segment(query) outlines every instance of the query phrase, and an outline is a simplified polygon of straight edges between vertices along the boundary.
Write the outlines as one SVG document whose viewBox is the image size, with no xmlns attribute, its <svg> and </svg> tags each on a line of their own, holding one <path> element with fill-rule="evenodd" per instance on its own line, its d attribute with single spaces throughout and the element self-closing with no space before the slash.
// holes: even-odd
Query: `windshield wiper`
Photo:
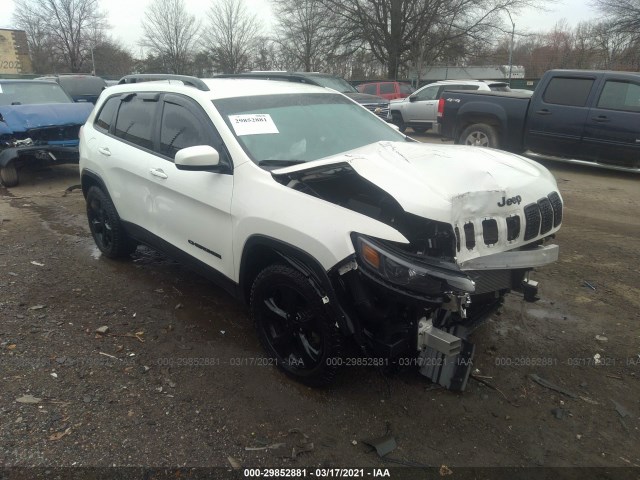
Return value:
<svg viewBox="0 0 640 480">
<path fill-rule="evenodd" d="M 290 166 L 305 163 L 305 161 L 301 160 L 294 160 L 274 159 L 270 159 L 266 160 L 262 160 L 258 162 L 258 166 Z"/>
</svg>

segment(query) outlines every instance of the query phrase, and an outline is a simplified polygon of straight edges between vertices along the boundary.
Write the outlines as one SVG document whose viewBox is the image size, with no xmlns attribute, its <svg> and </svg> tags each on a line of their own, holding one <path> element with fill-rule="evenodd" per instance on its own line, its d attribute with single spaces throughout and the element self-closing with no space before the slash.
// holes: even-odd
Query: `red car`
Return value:
<svg viewBox="0 0 640 480">
<path fill-rule="evenodd" d="M 378 96 L 390 100 L 404 98 L 414 92 L 414 88 L 410 84 L 392 81 L 387 81 L 385 82 L 374 82 L 361 84 L 356 87 L 359 92 Z"/>
</svg>

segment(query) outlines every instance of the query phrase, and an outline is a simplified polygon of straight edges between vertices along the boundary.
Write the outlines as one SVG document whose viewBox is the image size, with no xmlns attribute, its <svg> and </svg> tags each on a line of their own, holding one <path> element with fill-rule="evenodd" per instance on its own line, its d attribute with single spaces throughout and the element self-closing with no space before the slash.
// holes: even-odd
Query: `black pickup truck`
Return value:
<svg viewBox="0 0 640 480">
<path fill-rule="evenodd" d="M 640 172 L 640 73 L 601 71 L 567 70 L 552 70 L 545 73 L 531 97 L 516 93 L 482 92 L 447 92 L 440 100 L 439 113 L 442 135 L 460 144 L 493 147 L 517 153 L 527 152 L 558 160 L 575 163 L 586 163 L 611 168 Z"/>
</svg>

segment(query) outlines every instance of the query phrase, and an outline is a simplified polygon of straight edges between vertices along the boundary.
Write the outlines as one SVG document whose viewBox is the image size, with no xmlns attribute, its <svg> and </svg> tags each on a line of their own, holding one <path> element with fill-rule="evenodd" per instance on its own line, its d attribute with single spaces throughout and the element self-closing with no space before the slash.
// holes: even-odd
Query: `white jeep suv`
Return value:
<svg viewBox="0 0 640 480">
<path fill-rule="evenodd" d="M 503 82 L 474 80 L 443 80 L 426 85 L 407 97 L 391 101 L 390 108 L 391 121 L 399 127 L 400 131 L 404 132 L 407 127 L 411 127 L 415 132 L 421 134 L 428 130 L 437 128 L 437 118 L 438 102 L 444 91 L 459 90 L 504 91 L 510 91 L 508 84 Z"/>
<path fill-rule="evenodd" d="M 80 135 L 80 172 L 90 229 L 98 247 L 107 258 L 126 257 L 142 242 L 183 262 L 249 304 L 251 316 L 267 355 L 287 374 L 311 386 L 329 383 L 341 365 L 350 363 L 341 355 L 347 338 L 361 348 L 365 365 L 420 364 L 422 374 L 451 389 L 465 389 L 474 348 L 466 339 L 469 333 L 501 304 L 503 296 L 513 288 L 535 298 L 537 290 L 527 272 L 558 259 L 558 246 L 546 242 L 561 227 L 563 205 L 553 176 L 536 162 L 511 154 L 475 147 L 418 144 L 344 95 L 322 87 L 274 81 L 178 77 L 166 82 L 146 76 L 129 78 L 103 92 Z"/>
</svg>

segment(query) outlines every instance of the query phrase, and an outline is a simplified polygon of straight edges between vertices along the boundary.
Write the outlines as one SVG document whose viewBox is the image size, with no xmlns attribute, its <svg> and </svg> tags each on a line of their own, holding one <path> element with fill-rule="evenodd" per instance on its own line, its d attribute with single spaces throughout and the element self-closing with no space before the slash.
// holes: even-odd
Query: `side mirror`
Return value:
<svg viewBox="0 0 640 480">
<path fill-rule="evenodd" d="M 411 96 L 409 96 L 409 101 L 411 102 L 415 102 L 417 99 L 417 97 L 413 95 Z"/>
<path fill-rule="evenodd" d="M 205 171 L 218 168 L 220 161 L 220 155 L 216 149 L 208 145 L 200 145 L 198 146 L 188 147 L 178 151 L 175 156 L 175 164 L 178 170 L 199 171 Z"/>
</svg>

